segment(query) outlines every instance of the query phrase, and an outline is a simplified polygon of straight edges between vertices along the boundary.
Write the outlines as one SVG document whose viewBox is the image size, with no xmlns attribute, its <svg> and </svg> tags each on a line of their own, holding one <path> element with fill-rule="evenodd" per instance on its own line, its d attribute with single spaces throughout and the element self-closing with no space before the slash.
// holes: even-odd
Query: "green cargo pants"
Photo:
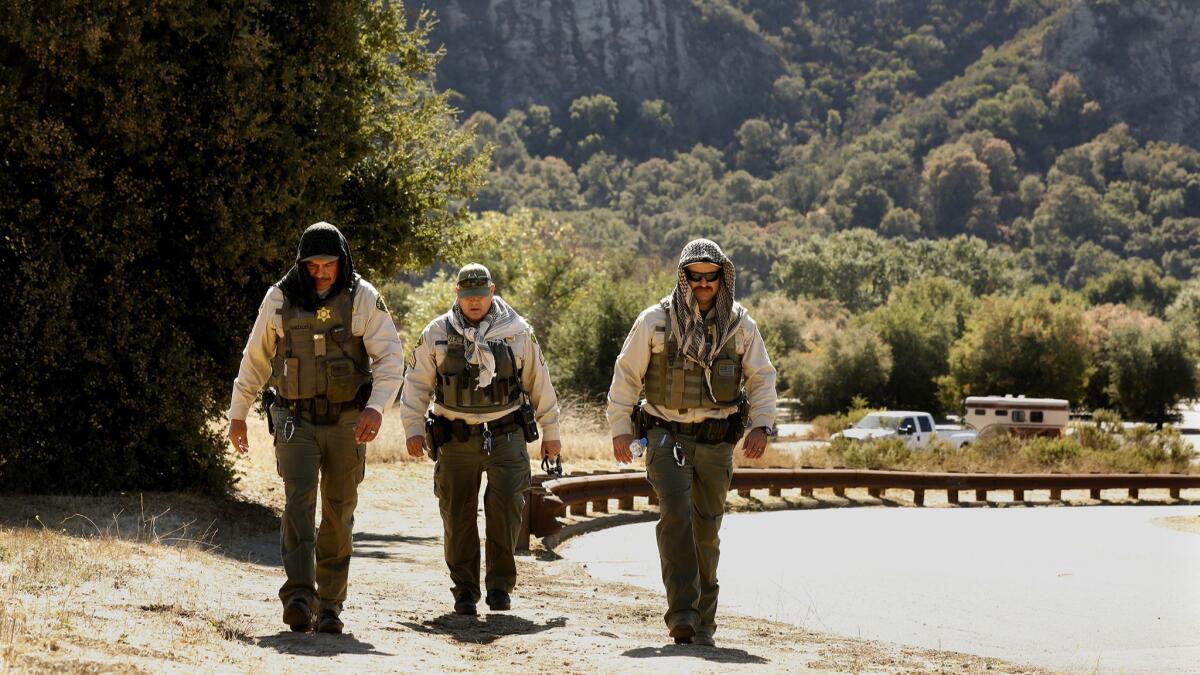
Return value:
<svg viewBox="0 0 1200 675">
<path fill-rule="evenodd" d="M 277 422 L 287 416 L 286 410 L 274 408 L 275 430 L 275 447 L 278 472 L 284 480 L 286 502 L 282 518 L 280 546 L 287 580 L 280 589 L 279 596 L 285 606 L 296 594 L 305 597 L 314 609 L 331 609 L 340 612 L 347 593 L 348 572 L 352 550 L 353 513 L 357 503 L 357 490 L 365 471 L 365 446 L 355 442 L 354 431 L 359 414 L 357 409 L 342 411 L 337 424 L 315 425 L 302 415 L 290 439 L 285 439 L 283 425 Z M 321 496 L 322 516 L 319 529 L 314 528 L 318 490 Z M 312 602 L 319 598 L 319 608 Z"/>
<path fill-rule="evenodd" d="M 662 576 L 668 603 L 664 619 L 669 628 L 687 624 L 699 631 L 714 632 L 719 586 L 716 575 L 719 558 L 719 532 L 732 475 L 732 456 L 734 443 L 700 444 L 693 436 L 672 434 L 658 426 L 648 431 L 646 457 L 647 475 L 659 499 L 659 519 L 656 529 Z M 686 458 L 684 466 L 678 466 L 671 447 L 677 440 Z"/>
<path fill-rule="evenodd" d="M 488 483 L 484 497 L 486 525 L 486 588 L 511 592 L 516 585 L 516 568 L 514 556 L 523 516 L 526 492 L 530 486 L 531 474 L 526 444 L 520 429 L 494 436 L 491 453 L 483 453 L 481 435 L 473 434 L 466 443 L 452 439 L 440 448 L 434 479 L 444 530 L 444 556 L 450 573 L 454 597 L 467 590 L 477 602 L 480 597 L 480 546 L 477 522 L 479 491 L 482 475 L 486 472 Z"/>
</svg>

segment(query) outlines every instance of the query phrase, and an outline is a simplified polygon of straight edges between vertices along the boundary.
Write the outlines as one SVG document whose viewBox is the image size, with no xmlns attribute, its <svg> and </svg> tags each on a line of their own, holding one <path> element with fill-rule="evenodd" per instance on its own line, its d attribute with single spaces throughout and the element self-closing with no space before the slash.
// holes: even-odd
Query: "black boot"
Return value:
<svg viewBox="0 0 1200 675">
<path fill-rule="evenodd" d="M 317 625 L 317 631 L 323 633 L 330 633 L 339 634 L 343 632 L 344 626 L 338 615 L 334 610 L 326 608 L 322 610 L 319 614 Z"/>
<path fill-rule="evenodd" d="M 293 596 L 289 601 L 285 607 L 282 618 L 284 623 L 290 626 L 291 630 L 297 632 L 306 632 L 310 629 L 312 622 L 312 612 L 308 600 L 302 596 Z"/>
<path fill-rule="evenodd" d="M 497 611 L 504 611 L 511 609 L 511 599 L 509 593 L 500 589 L 491 589 L 487 591 L 486 602 L 490 609 Z"/>
<path fill-rule="evenodd" d="M 477 602 L 469 591 L 462 591 L 457 597 L 454 606 L 455 613 L 462 615 L 470 615 L 472 616 L 477 614 L 476 603 Z"/>
</svg>

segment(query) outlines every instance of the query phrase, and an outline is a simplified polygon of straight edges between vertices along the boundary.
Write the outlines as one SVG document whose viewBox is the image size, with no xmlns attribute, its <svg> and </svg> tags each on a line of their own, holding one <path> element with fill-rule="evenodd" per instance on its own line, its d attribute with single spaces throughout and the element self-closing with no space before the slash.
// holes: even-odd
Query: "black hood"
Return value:
<svg viewBox="0 0 1200 675">
<path fill-rule="evenodd" d="M 324 255 L 337 256 L 339 260 L 338 277 L 330 290 L 330 296 L 349 288 L 353 290 L 359 278 L 353 269 L 353 264 L 347 240 L 335 226 L 326 222 L 318 222 L 308 227 L 303 234 L 298 245 L 295 264 L 276 285 L 280 288 L 291 303 L 301 307 L 308 311 L 315 311 L 318 299 L 312 279 L 302 261 L 306 258 L 315 255 Z"/>
</svg>

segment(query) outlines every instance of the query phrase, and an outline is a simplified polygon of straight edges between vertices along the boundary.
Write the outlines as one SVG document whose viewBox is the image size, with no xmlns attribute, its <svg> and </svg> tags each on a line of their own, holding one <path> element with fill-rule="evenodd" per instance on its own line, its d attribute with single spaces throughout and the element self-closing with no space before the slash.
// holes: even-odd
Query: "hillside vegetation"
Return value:
<svg viewBox="0 0 1200 675">
<path fill-rule="evenodd" d="M 440 84 L 461 91 L 478 149 L 492 148 L 492 169 L 474 207 L 480 213 L 471 257 L 505 266 L 501 290 L 533 314 L 560 380 L 571 390 L 598 396 L 607 387 L 612 357 L 637 309 L 668 292 L 671 278 L 663 273 L 686 241 L 702 235 L 718 240 L 739 265 L 738 294 L 758 316 L 781 374 L 781 391 L 801 398 L 810 413 L 844 410 L 857 393 L 875 404 L 957 410 L 964 395 L 998 393 L 1064 396 L 1080 407 L 1115 407 L 1128 416 L 1161 422 L 1179 399 L 1194 396 L 1200 297 L 1200 154 L 1182 123 L 1200 83 L 1188 67 L 1187 31 L 1200 25 L 1200 16 L 1184 2 L 1022 1 L 798 3 L 751 0 L 666 3 L 658 19 L 632 14 L 635 3 L 608 3 L 605 22 L 569 13 L 554 1 L 537 6 L 497 0 L 486 3 L 450 3 L 435 34 L 448 48 Z M 686 46 L 710 35 L 712 48 L 694 59 L 718 58 L 732 42 L 767 44 L 783 70 L 767 87 L 713 104 L 639 82 L 620 87 L 620 74 L 670 69 L 656 52 L 634 53 L 604 27 L 625 22 L 641 29 L 695 30 L 677 39 Z M 464 70 L 454 50 L 515 49 L 532 35 L 579 47 L 523 66 L 556 87 L 531 87 L 510 72 L 505 97 L 481 98 L 470 83 L 489 74 L 484 61 Z M 1123 100 L 1117 83 L 1134 79 L 1180 94 L 1177 100 Z M 392 287 L 393 298 L 428 297 L 427 274 L 407 278 Z M 467 48 L 459 40 L 468 15 L 482 27 L 481 45 Z M 545 250 L 517 253 L 531 237 L 548 242 Z M 584 63 L 603 63 L 605 76 L 588 79 Z M 717 129 L 731 106 L 738 110 L 738 123 Z M 559 292 L 545 295 L 548 260 Z M 418 310 L 409 317 L 415 327 L 426 317 Z M 487 43 L 493 28 L 506 42 Z M 729 74 L 713 65 L 714 80 Z"/>
</svg>

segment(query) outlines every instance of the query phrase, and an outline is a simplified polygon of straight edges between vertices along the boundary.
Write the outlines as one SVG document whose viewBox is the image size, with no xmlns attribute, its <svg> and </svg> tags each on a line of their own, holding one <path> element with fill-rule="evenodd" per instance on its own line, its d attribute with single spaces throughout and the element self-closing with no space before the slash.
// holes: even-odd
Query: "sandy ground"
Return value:
<svg viewBox="0 0 1200 675">
<path fill-rule="evenodd" d="M 539 544 L 517 559 L 520 577 L 511 612 L 491 612 L 481 603 L 479 617 L 454 616 L 441 547 L 441 527 L 433 491 L 430 463 L 371 463 L 361 490 L 344 635 L 295 634 L 282 625 L 276 591 L 284 576 L 278 562 L 278 514 L 282 501 L 280 481 L 261 454 L 257 461 L 240 460 L 246 474 L 237 498 L 227 502 L 176 494 L 94 498 L 0 496 L 0 665 L 16 669 L 78 672 L 207 670 L 247 672 L 306 671 L 561 671 L 572 672 L 679 671 L 1030 672 L 1034 670 L 993 659 L 843 638 L 749 617 L 722 614 L 719 647 L 675 646 L 661 622 L 663 596 L 630 585 L 596 581 L 581 567 Z"/>
</svg>

